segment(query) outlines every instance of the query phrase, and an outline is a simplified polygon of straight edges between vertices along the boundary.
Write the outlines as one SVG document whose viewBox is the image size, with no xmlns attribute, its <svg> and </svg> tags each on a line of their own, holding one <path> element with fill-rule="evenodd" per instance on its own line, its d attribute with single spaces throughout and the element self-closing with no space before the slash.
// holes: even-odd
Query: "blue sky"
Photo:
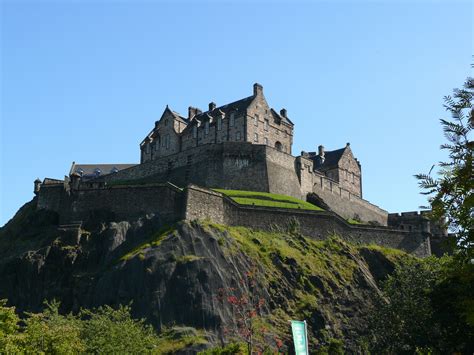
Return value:
<svg viewBox="0 0 474 355">
<path fill-rule="evenodd" d="M 38 1 L 1 1 L 1 62 L 0 225 L 6 223 L 20 206 L 32 198 L 33 180 L 38 177 L 62 178 L 69 170 L 72 161 L 83 163 L 130 163 L 139 161 L 139 143 L 160 116 L 166 104 L 185 115 L 189 105 L 205 108 L 211 100 L 220 105 L 251 95 L 253 82 L 262 83 L 268 103 L 278 110 L 284 106 L 295 125 L 294 153 L 311 150 L 322 144 L 329 150 L 340 148 L 348 141 L 362 165 L 364 198 L 390 211 L 416 210 L 424 202 L 412 174 L 428 171 L 432 164 L 445 158 L 438 146 L 444 141 L 438 119 L 446 116 L 441 100 L 470 75 L 473 50 L 473 7 L 469 1 L 353 1 L 349 2 L 295 1 L 196 1 L 192 2 L 136 1 Z"/>
</svg>

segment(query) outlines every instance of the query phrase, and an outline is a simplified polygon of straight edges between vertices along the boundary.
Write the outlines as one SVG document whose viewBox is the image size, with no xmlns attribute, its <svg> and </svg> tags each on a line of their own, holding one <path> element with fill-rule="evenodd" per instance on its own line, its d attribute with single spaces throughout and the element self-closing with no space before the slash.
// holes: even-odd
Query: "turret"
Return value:
<svg viewBox="0 0 474 355">
<path fill-rule="evenodd" d="M 41 181 L 38 177 L 34 182 L 34 194 L 37 195 L 38 195 L 41 187 L 42 182 Z"/>
<path fill-rule="evenodd" d="M 78 190 L 79 188 L 81 177 L 81 175 L 77 172 L 73 172 L 70 176 L 70 188 L 73 190 Z"/>
</svg>

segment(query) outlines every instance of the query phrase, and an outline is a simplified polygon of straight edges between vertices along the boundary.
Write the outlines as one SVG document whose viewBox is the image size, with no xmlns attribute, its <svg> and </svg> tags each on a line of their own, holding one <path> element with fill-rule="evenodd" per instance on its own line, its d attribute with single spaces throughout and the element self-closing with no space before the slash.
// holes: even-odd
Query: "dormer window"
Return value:
<svg viewBox="0 0 474 355">
<path fill-rule="evenodd" d="M 119 171 L 115 166 L 113 169 L 112 167 L 111 173 L 117 173 Z"/>
<path fill-rule="evenodd" d="M 80 168 L 75 171 L 81 176 L 84 174 L 84 170 L 81 168 Z"/>
<path fill-rule="evenodd" d="M 97 167 L 94 171 L 95 176 L 96 175 L 100 175 L 101 174 L 101 170 L 98 168 Z"/>
</svg>

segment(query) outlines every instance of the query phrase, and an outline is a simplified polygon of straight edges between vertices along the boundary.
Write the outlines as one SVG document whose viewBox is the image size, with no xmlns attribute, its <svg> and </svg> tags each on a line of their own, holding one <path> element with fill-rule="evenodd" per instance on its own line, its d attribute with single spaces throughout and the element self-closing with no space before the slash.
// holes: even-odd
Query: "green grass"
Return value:
<svg viewBox="0 0 474 355">
<path fill-rule="evenodd" d="M 139 255 L 139 257 L 144 258 L 143 251 L 144 249 L 159 246 L 167 237 L 171 237 L 176 236 L 176 226 L 165 226 L 156 233 L 146 240 L 132 248 L 131 250 L 120 258 L 119 261 L 126 261 L 132 258 L 136 255 Z"/>
<path fill-rule="evenodd" d="M 350 218 L 351 219 L 349 219 L 346 221 L 350 224 L 357 225 L 363 225 L 364 223 L 360 221 Z"/>
<path fill-rule="evenodd" d="M 237 203 L 244 205 L 251 205 L 269 207 L 309 210 L 322 210 L 321 208 L 310 203 L 296 198 L 284 195 L 262 192 L 234 190 L 214 189 L 214 190 L 223 194 L 229 197 Z"/>
</svg>

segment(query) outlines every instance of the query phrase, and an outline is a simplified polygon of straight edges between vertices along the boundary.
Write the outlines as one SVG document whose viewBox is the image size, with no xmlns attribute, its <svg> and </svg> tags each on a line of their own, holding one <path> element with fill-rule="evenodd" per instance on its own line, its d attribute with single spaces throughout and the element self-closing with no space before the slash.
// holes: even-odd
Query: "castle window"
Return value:
<svg viewBox="0 0 474 355">
<path fill-rule="evenodd" d="M 170 145 L 170 136 L 168 133 L 165 138 L 166 138 L 166 149 L 169 149 Z"/>
<path fill-rule="evenodd" d="M 230 115 L 229 126 L 232 127 L 234 126 L 235 122 L 235 113 L 232 112 Z"/>
<path fill-rule="evenodd" d="M 197 138 L 197 126 L 194 126 L 193 129 L 192 133 L 193 137 L 193 138 Z"/>
<path fill-rule="evenodd" d="M 146 144 L 146 153 L 148 154 L 150 151 L 150 145 L 148 144 Z"/>
<path fill-rule="evenodd" d="M 269 124 L 269 120 L 267 119 L 265 119 L 264 122 L 264 130 L 267 131 L 268 131 Z"/>
<path fill-rule="evenodd" d="M 254 135 L 254 142 L 258 142 L 258 135 L 256 132 Z"/>
<path fill-rule="evenodd" d="M 264 144 L 267 145 L 268 145 L 268 139 L 266 136 L 264 139 Z"/>
<path fill-rule="evenodd" d="M 277 141 L 275 144 L 275 148 L 279 151 L 282 151 L 283 147 L 281 143 L 282 142 Z"/>
<path fill-rule="evenodd" d="M 205 124 L 205 135 L 209 134 L 209 121 L 206 121 Z"/>
<path fill-rule="evenodd" d="M 241 137 L 241 132 L 236 132 L 236 141 L 240 141 Z"/>
<path fill-rule="evenodd" d="M 167 118 L 164 122 L 164 125 L 167 126 L 168 124 L 168 120 Z"/>
<path fill-rule="evenodd" d="M 257 126 L 258 126 L 259 116 L 256 114 L 254 118 L 254 125 Z"/>
<path fill-rule="evenodd" d="M 217 121 L 217 130 L 220 131 L 222 127 L 222 119 L 218 118 Z"/>
</svg>

